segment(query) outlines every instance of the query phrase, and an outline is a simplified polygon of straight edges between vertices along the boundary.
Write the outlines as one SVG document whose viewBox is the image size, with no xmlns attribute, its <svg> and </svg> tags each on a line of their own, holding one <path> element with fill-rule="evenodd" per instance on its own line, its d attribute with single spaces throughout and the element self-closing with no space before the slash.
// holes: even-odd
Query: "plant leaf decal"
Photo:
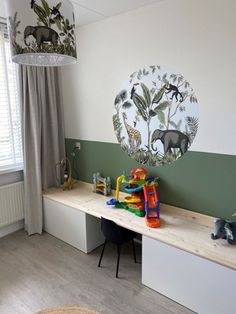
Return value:
<svg viewBox="0 0 236 314">
<path fill-rule="evenodd" d="M 168 101 L 164 101 L 160 103 L 154 110 L 159 110 L 163 111 L 172 104 Z"/>
<path fill-rule="evenodd" d="M 162 87 L 154 97 L 152 103 L 159 103 L 163 96 L 165 91 L 164 87 Z"/>
<path fill-rule="evenodd" d="M 62 4 L 61 2 L 59 3 L 54 7 L 59 10 Z"/>
<path fill-rule="evenodd" d="M 136 93 L 134 93 L 132 98 L 134 101 L 134 99 L 138 100 L 138 101 L 144 110 L 146 110 L 147 106 L 145 101 L 143 97 Z"/>
<path fill-rule="evenodd" d="M 155 73 L 156 70 L 156 66 L 150 66 L 151 71 L 152 69 L 152 74 Z"/>
<path fill-rule="evenodd" d="M 169 124 L 175 129 L 177 129 L 177 124 L 175 122 L 171 121 L 169 121 Z"/>
<path fill-rule="evenodd" d="M 41 0 L 43 6 L 45 11 L 48 16 L 50 15 L 50 9 L 46 1 L 47 0 Z"/>
<path fill-rule="evenodd" d="M 44 24 L 46 26 L 48 26 L 47 15 L 42 7 L 41 7 L 36 4 L 35 3 L 33 9 L 36 14 L 37 14 L 40 19 Z"/>
<path fill-rule="evenodd" d="M 124 102 L 125 103 L 121 106 L 125 109 L 129 109 L 132 105 L 132 103 L 128 101 Z"/>
<path fill-rule="evenodd" d="M 55 18 L 54 20 L 57 26 L 60 31 L 62 30 L 62 27 L 61 22 L 59 18 Z"/>
<path fill-rule="evenodd" d="M 134 93 L 133 98 L 134 103 L 137 108 L 139 113 L 142 117 L 145 120 L 143 121 L 147 121 L 148 118 L 144 109 L 143 108 L 141 101 L 140 103 L 140 98 L 136 96 L 138 94 Z"/>
<path fill-rule="evenodd" d="M 143 91 L 143 93 L 146 103 L 148 107 L 151 105 L 151 97 L 150 92 L 147 86 L 143 83 L 141 83 L 141 87 Z"/>
<path fill-rule="evenodd" d="M 188 116 L 187 118 L 186 116 L 186 122 L 190 130 L 190 132 L 194 134 L 195 137 L 196 134 L 198 129 L 198 125 L 199 123 L 198 118 L 194 117 L 192 117 Z"/>
<path fill-rule="evenodd" d="M 47 16 L 47 15 L 44 9 L 40 6 L 36 4 L 34 6 L 34 10 L 37 15 L 39 15 L 39 14 L 45 18 L 46 20 Z"/>
<path fill-rule="evenodd" d="M 162 112 L 164 111 L 156 110 L 156 113 L 159 120 L 161 124 L 165 124 L 165 114 Z"/>
</svg>

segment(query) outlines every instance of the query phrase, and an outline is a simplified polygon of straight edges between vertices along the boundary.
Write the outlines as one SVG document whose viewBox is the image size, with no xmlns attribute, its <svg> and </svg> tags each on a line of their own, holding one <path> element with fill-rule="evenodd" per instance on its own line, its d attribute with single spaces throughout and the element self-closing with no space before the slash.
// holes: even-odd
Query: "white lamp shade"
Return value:
<svg viewBox="0 0 236 314">
<path fill-rule="evenodd" d="M 69 0 L 7 0 L 7 4 L 8 24 L 12 55 L 12 61 L 21 64 L 39 66 L 58 66 L 76 63 L 75 21 L 74 20 L 73 6 Z"/>
</svg>

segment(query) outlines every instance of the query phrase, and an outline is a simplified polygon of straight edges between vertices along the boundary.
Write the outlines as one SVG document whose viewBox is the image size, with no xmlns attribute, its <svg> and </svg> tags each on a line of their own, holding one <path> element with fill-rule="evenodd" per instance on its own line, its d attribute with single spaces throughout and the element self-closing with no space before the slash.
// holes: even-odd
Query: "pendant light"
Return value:
<svg viewBox="0 0 236 314">
<path fill-rule="evenodd" d="M 6 0 L 7 8 L 9 36 L 10 40 L 12 55 L 12 61 L 19 64 L 39 66 L 59 66 L 76 63 L 76 57 L 75 22 L 73 10 L 73 6 L 69 0 Z"/>
</svg>

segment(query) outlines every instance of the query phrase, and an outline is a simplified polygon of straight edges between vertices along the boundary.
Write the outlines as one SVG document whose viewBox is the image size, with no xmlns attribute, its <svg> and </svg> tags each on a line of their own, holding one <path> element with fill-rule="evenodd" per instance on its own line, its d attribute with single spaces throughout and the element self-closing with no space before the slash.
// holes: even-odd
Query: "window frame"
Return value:
<svg viewBox="0 0 236 314">
<path fill-rule="evenodd" d="M 23 146 L 21 150 L 22 154 L 22 162 L 10 164 L 3 165 L 1 166 L 0 164 L 0 175 L 11 173 L 23 170 L 24 169 L 23 158 Z M 0 17 L 0 27 L 3 28 L 4 28 L 4 38 L 6 39 L 10 38 L 9 37 L 7 29 L 7 22 L 5 18 Z M 20 122 L 20 123 L 22 127 L 21 120 L 21 113 L 19 114 Z M 19 82 L 17 82 L 18 87 L 17 88 L 17 89 L 19 92 Z M 21 132 L 21 141 L 23 140 L 22 135 L 22 129 Z M 20 94 L 18 93 L 18 96 L 20 100 Z"/>
</svg>

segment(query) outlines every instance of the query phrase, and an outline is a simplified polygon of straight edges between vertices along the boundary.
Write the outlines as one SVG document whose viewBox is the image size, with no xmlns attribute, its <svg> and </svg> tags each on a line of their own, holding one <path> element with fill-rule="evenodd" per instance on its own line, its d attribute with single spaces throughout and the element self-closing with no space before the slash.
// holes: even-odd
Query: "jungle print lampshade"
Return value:
<svg viewBox="0 0 236 314">
<path fill-rule="evenodd" d="M 76 63 L 75 19 L 74 19 L 73 6 L 69 0 L 7 0 L 8 27 L 12 54 L 12 61 L 21 64 L 39 66 L 58 66 Z"/>
</svg>

